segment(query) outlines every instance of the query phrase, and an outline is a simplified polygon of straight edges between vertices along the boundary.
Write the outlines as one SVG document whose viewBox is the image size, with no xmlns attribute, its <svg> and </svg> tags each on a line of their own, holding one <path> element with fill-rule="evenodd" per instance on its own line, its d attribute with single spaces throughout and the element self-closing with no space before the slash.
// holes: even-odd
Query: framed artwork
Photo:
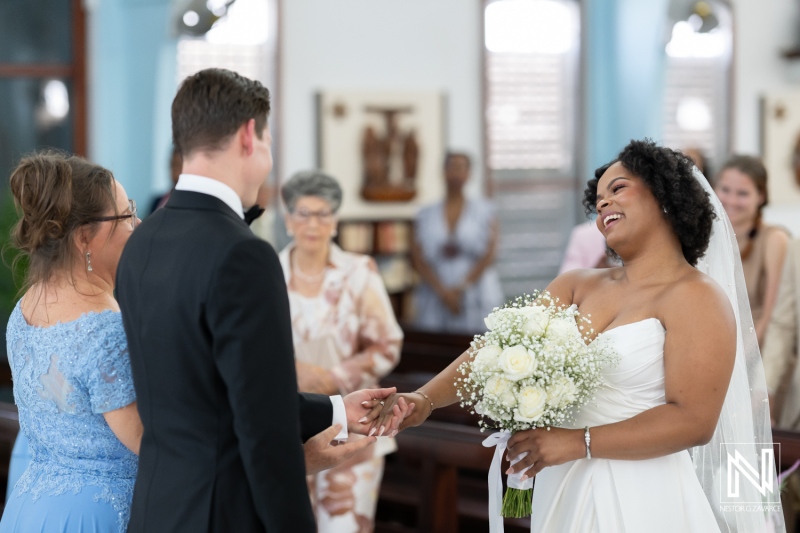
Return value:
<svg viewBox="0 0 800 533">
<path fill-rule="evenodd" d="M 442 199 L 444 194 L 442 164 L 445 149 L 443 119 L 443 96 L 436 91 L 384 91 L 324 90 L 317 95 L 318 136 L 318 166 L 339 180 L 345 194 L 339 214 L 345 220 L 412 218 L 421 205 Z"/>
<path fill-rule="evenodd" d="M 768 209 L 774 206 L 795 206 L 800 204 L 800 90 L 787 90 L 767 94 L 762 101 L 762 151 L 765 165 L 769 173 L 768 185 L 769 201 Z"/>
</svg>

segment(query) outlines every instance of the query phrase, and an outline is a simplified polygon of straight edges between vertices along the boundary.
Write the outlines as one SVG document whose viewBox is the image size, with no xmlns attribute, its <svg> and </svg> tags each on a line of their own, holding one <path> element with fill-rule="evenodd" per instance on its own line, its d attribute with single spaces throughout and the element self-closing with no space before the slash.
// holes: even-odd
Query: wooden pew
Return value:
<svg viewBox="0 0 800 533">
<path fill-rule="evenodd" d="M 487 477 L 494 451 L 481 445 L 486 436 L 478 430 L 478 417 L 457 405 L 435 410 L 430 420 L 420 427 L 406 430 L 397 436 L 399 451 L 387 457 L 387 463 L 381 488 L 376 521 L 376 533 L 445 532 L 488 531 L 488 498 Z M 395 386 L 401 393 L 416 390 L 447 366 L 469 347 L 472 335 L 452 335 L 406 330 L 400 363 L 393 373 L 382 380 L 381 386 Z M 528 519 L 506 520 L 506 529 L 509 533 L 530 531 Z"/>
<path fill-rule="evenodd" d="M 469 335 L 458 335 L 427 332 L 404 328 L 404 338 L 400 361 L 393 373 L 400 374 L 426 372 L 432 374 L 438 373 L 445 368 L 468 348 L 473 337 Z"/>
<path fill-rule="evenodd" d="M 778 457 L 778 445 L 780 445 L 780 459 L 779 470 L 782 471 L 792 466 L 796 461 L 800 460 L 800 433 L 791 431 L 777 429 L 773 429 L 773 443 L 775 444 L 776 458 Z"/>
<path fill-rule="evenodd" d="M 487 474 L 495 449 L 482 447 L 482 441 L 488 436 L 477 428 L 444 422 L 429 421 L 419 427 L 408 429 L 397 436 L 399 451 L 387 460 L 387 469 L 381 489 L 376 531 L 451 533 L 471 531 L 486 531 L 488 527 L 488 495 Z M 403 526 L 381 524 L 383 508 L 390 504 L 397 504 L 416 510 L 414 523 Z M 506 531 L 510 533 L 530 531 L 529 519 L 506 519 Z"/>
<path fill-rule="evenodd" d="M 0 510 L 4 506 L 9 470 L 9 466 L 11 454 L 16 437 L 19 431 L 19 421 L 17 407 L 13 404 L 0 402 Z"/>
</svg>

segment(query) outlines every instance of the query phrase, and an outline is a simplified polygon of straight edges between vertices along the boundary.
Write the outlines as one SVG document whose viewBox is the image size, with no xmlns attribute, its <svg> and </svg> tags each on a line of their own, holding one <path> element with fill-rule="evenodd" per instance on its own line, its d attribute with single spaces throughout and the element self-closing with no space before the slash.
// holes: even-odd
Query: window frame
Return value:
<svg viewBox="0 0 800 533">
<path fill-rule="evenodd" d="M 579 37 L 577 50 L 574 54 L 568 76 L 568 92 L 574 99 L 574 105 L 569 106 L 566 127 L 568 142 L 567 150 L 571 155 L 568 167 L 560 169 L 492 169 L 490 165 L 491 146 L 487 113 L 490 104 L 489 95 L 490 82 L 488 69 L 490 52 L 485 45 L 486 37 L 485 11 L 490 4 L 504 0 L 479 0 L 478 7 L 481 11 L 481 39 L 479 45 L 481 49 L 481 81 L 482 101 L 481 120 L 483 135 L 483 161 L 485 181 L 484 191 L 488 198 L 500 191 L 516 191 L 528 189 L 527 185 L 544 184 L 568 187 L 578 187 L 582 170 L 585 139 L 580 133 L 580 125 L 585 122 L 584 85 L 581 81 L 585 76 L 584 59 L 585 39 L 584 22 L 586 17 L 584 0 L 571 0 L 576 5 L 579 15 Z M 495 177 L 496 173 L 503 174 L 502 178 Z"/>
<path fill-rule="evenodd" d="M 58 78 L 67 79 L 71 84 L 71 88 L 73 123 L 73 141 L 72 152 L 78 155 L 85 156 L 87 152 L 87 84 L 86 51 L 86 16 L 81 0 L 70 0 L 72 15 L 71 42 L 72 48 L 72 61 L 68 63 L 0 63 L 0 78 L 7 79 L 12 78 Z"/>
</svg>

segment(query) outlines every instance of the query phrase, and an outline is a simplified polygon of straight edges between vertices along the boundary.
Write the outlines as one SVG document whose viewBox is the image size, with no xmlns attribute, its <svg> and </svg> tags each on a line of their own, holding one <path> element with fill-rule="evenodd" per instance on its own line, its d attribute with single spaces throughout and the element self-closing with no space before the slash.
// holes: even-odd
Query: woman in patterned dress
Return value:
<svg viewBox="0 0 800 533">
<path fill-rule="evenodd" d="M 295 239 L 279 254 L 288 288 L 300 391 L 327 394 L 344 394 L 363 388 L 375 387 L 380 379 L 391 371 L 398 363 L 403 334 L 396 320 L 384 285 L 372 258 L 343 251 L 331 239 L 336 235 L 336 212 L 341 204 L 342 191 L 335 179 L 320 172 L 299 172 L 282 187 L 282 195 L 288 211 L 286 223 L 289 234 Z M 359 533 L 372 531 L 378 492 L 383 470 L 384 456 L 397 448 L 393 439 L 380 438 L 378 444 L 343 465 L 310 477 L 309 484 L 320 533 Z"/>
<path fill-rule="evenodd" d="M 94 533 L 125 532 L 137 468 L 142 427 L 137 410 L 125 335 L 118 306 L 113 294 L 116 268 L 124 245 L 138 222 L 135 206 L 109 171 L 78 157 L 43 152 L 23 159 L 10 178 L 11 191 L 22 216 L 13 233 L 15 245 L 29 261 L 25 293 L 13 311 L 7 326 L 7 344 L 22 435 L 29 441 L 31 460 L 9 498 L 0 525 L 1 533 L 73 532 Z"/>
</svg>

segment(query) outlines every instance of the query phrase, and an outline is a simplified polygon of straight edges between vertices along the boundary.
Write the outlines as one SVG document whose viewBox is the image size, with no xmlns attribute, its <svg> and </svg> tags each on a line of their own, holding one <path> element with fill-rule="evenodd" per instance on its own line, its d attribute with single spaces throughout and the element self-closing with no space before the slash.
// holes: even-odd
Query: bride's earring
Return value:
<svg viewBox="0 0 800 533">
<path fill-rule="evenodd" d="M 86 252 L 85 255 L 87 267 L 87 272 L 92 272 L 93 270 L 91 262 L 91 252 Z"/>
</svg>

